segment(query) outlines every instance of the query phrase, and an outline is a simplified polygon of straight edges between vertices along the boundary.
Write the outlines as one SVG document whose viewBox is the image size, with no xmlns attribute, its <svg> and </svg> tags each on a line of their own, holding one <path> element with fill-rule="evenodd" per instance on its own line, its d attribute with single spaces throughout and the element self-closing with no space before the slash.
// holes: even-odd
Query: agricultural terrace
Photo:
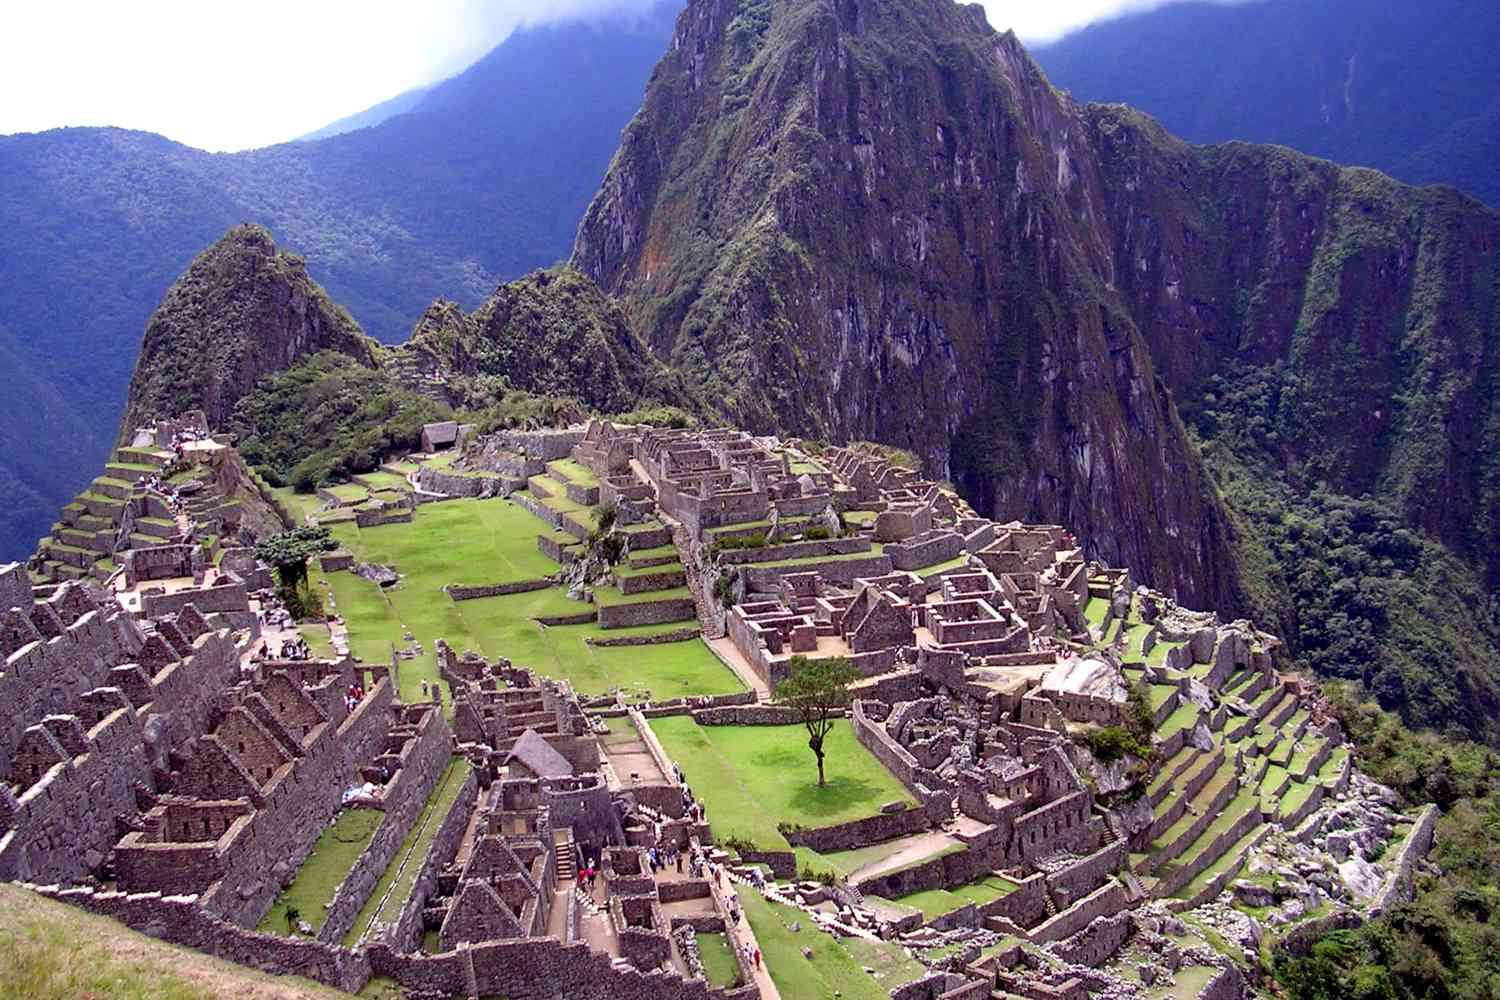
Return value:
<svg viewBox="0 0 1500 1000">
<path fill-rule="evenodd" d="M 545 626 L 541 621 L 592 617 L 595 605 L 569 599 L 562 586 L 455 603 L 442 589 L 447 583 L 468 586 L 548 578 L 561 567 L 538 549 L 537 536 L 551 527 L 511 500 L 464 500 L 419 506 L 412 521 L 360 529 L 352 520 L 331 525 L 335 539 L 360 561 L 395 567 L 401 581 L 386 589 L 350 572 L 311 573 L 315 583 L 327 588 L 348 629 L 351 653 L 365 662 L 389 662 L 392 650 L 408 648 L 407 634 L 422 647 L 420 656 L 402 662 L 398 682 L 403 700 L 420 700 L 422 681 L 438 684 L 434 642 L 440 637 L 459 652 L 469 648 L 491 659 L 505 658 L 550 677 L 568 680 L 586 697 L 621 689 L 633 697 L 657 699 L 734 693 L 744 689 L 737 676 L 698 638 L 644 645 L 611 647 L 591 645 L 590 639 L 659 635 L 683 630 L 682 623 L 604 630 L 595 622 Z M 624 598 L 611 588 L 598 588 L 600 603 L 675 595 L 675 590 Z"/>
</svg>

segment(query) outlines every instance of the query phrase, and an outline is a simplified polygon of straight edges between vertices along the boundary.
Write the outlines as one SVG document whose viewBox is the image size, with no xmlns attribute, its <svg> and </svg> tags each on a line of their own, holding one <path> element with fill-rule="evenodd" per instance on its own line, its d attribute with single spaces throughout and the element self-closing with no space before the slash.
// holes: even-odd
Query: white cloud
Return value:
<svg viewBox="0 0 1500 1000">
<path fill-rule="evenodd" d="M 1038 44 L 1053 41 L 1068 33 L 1093 23 L 1127 14 L 1147 11 L 1183 0 L 1043 0 L 981 0 L 991 24 L 999 30 L 1013 29 L 1024 42 Z M 1215 3 L 1239 3 L 1247 0 L 1206 0 Z"/>
<path fill-rule="evenodd" d="M 293 138 L 411 88 L 449 75 L 488 51 L 518 25 L 555 21 L 585 15 L 649 10 L 655 0 L 258 0 L 253 4 L 225 0 L 12 0 L 6 7 L 0 47 L 0 134 L 76 125 L 113 125 L 154 131 L 210 151 L 250 148 Z M 983 0 L 992 25 L 1014 29 L 1026 41 L 1046 41 L 1102 17 L 1160 5 L 1164 0 Z"/>
<path fill-rule="evenodd" d="M 34 0 L 6 4 L 0 51 L 0 135 L 70 125 L 114 125 L 160 132 L 175 140 L 215 151 L 249 148 L 289 139 L 414 87 L 448 75 L 487 52 L 519 24 L 554 21 L 584 14 L 644 10 L 652 0 L 260 0 L 255 3 L 205 0 Z"/>
</svg>

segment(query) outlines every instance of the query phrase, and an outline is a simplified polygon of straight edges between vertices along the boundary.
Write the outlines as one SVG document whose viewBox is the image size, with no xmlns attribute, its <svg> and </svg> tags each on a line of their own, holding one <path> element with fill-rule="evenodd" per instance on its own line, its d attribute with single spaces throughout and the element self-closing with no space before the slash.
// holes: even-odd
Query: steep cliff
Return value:
<svg viewBox="0 0 1500 1000">
<path fill-rule="evenodd" d="M 912 449 L 988 514 L 1056 520 L 1076 527 L 1094 553 L 1195 604 L 1275 613 L 1296 650 L 1321 669 L 1362 680 L 1414 719 L 1493 735 L 1486 706 L 1500 705 L 1493 589 L 1497 572 L 1494 401 L 1500 219 L 1451 189 L 1412 190 L 1366 170 L 1345 169 L 1271 146 L 1189 147 L 1128 108 L 1080 105 L 1052 87 L 1013 36 L 994 33 L 978 8 L 931 0 L 693 0 L 579 232 L 572 263 L 622 298 L 634 329 L 682 372 L 700 403 L 744 424 L 840 438 L 869 437 Z"/>
<path fill-rule="evenodd" d="M 373 366 L 375 347 L 344 309 L 334 304 L 308 274 L 302 258 L 279 250 L 264 227 L 237 226 L 199 256 L 171 287 L 148 323 L 130 385 L 120 437 L 157 415 L 171 416 L 191 407 L 203 408 L 212 427 L 223 427 L 235 403 L 262 377 L 289 367 L 300 358 L 328 348 Z"/>
<path fill-rule="evenodd" d="M 623 297 L 635 328 L 692 381 L 701 399 L 741 424 L 840 438 L 870 437 L 911 449 L 991 515 L 1056 519 L 1076 527 L 1100 558 L 1137 567 L 1146 578 L 1194 602 L 1234 608 L 1241 603 L 1229 525 L 1208 484 L 1125 300 L 1114 290 L 1115 266 L 1088 127 L 1080 111 L 1051 89 L 1012 35 L 995 35 L 979 10 L 946 2 L 702 0 L 691 5 L 580 231 L 573 263 Z"/>
</svg>

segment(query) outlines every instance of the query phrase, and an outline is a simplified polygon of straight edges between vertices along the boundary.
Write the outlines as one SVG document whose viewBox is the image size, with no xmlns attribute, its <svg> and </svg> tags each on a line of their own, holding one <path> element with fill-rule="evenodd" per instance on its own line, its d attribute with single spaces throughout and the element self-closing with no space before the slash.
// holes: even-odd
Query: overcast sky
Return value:
<svg viewBox="0 0 1500 1000">
<path fill-rule="evenodd" d="M 258 0 L 254 3 L 207 0 L 29 0 L 5 3 L 0 44 L 0 135 L 70 125 L 114 125 L 153 131 L 211 151 L 245 149 L 294 138 L 409 89 L 451 75 L 500 42 L 518 24 L 558 20 L 585 13 L 642 9 L 652 0 Z M 982 0 L 996 28 L 1013 28 L 1025 40 L 1038 43 L 1119 12 L 1158 6 L 1169 0 Z"/>
</svg>

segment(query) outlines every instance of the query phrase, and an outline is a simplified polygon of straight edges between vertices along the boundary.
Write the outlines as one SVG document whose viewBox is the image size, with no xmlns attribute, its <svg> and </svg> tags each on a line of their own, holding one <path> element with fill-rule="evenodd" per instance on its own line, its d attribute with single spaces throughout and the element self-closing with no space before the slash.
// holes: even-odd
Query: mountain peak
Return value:
<svg viewBox="0 0 1500 1000">
<path fill-rule="evenodd" d="M 153 417 L 172 416 L 189 406 L 204 409 L 211 427 L 223 427 L 233 406 L 262 376 L 287 368 L 301 357 L 331 348 L 366 364 L 373 363 L 374 344 L 343 308 L 335 304 L 311 276 L 302 257 L 278 249 L 268 229 L 247 223 L 235 227 L 200 254 L 170 288 L 148 323 L 128 395 L 121 436 Z"/>
</svg>

